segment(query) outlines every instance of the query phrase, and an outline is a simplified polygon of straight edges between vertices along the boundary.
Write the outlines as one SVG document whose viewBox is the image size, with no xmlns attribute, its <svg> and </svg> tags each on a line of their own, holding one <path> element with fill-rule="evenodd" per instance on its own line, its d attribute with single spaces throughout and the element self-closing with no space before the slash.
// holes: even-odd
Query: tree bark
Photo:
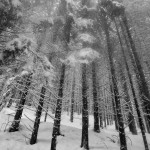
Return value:
<svg viewBox="0 0 150 150">
<path fill-rule="evenodd" d="M 22 93 L 20 102 L 19 103 L 17 110 L 15 115 L 14 120 L 12 123 L 11 127 L 9 128 L 9 132 L 14 132 L 19 130 L 19 126 L 22 115 L 23 109 L 26 99 L 26 97 L 28 93 L 29 88 L 31 83 L 32 75 L 30 74 L 28 75 L 27 75 L 23 78 L 26 80 L 25 83 L 25 87 Z"/>
<path fill-rule="evenodd" d="M 130 73 L 128 64 L 127 63 L 126 67 L 129 80 L 131 88 L 131 89 L 133 96 L 134 101 L 136 110 L 137 112 L 139 123 L 139 124 L 141 131 L 142 135 L 145 148 L 145 150 L 149 150 L 147 140 L 145 133 L 145 130 L 143 121 L 141 113 L 139 104 L 136 98 L 136 95 L 135 90 L 133 84 L 132 77 Z M 123 27 L 121 25 L 122 31 L 122 32 L 124 36 L 126 42 L 127 48 L 129 48 L 125 35 Z"/>
<path fill-rule="evenodd" d="M 82 64 L 82 133 L 81 144 L 81 148 L 82 146 L 85 150 L 89 150 L 88 130 L 88 107 L 87 92 L 87 84 L 86 73 L 87 75 L 86 71 L 87 67 L 86 64 Z"/>
<path fill-rule="evenodd" d="M 70 121 L 73 122 L 74 116 L 74 101 L 75 95 L 74 97 L 75 93 L 75 81 L 74 72 L 73 75 L 73 79 L 72 90 L 71 103 L 71 110 L 70 117 Z"/>
<path fill-rule="evenodd" d="M 43 86 L 41 90 L 41 93 L 38 106 L 36 113 L 36 116 L 33 129 L 31 137 L 30 142 L 31 145 L 35 144 L 37 142 L 37 138 L 38 132 L 40 121 L 41 116 L 43 107 L 45 94 L 46 90 L 47 89 Z"/>
<path fill-rule="evenodd" d="M 48 113 L 48 110 L 49 108 L 47 104 L 45 115 L 44 122 L 46 122 Z"/>
<path fill-rule="evenodd" d="M 114 116 L 115 125 L 115 129 L 118 130 L 118 121 L 117 117 L 116 106 L 115 102 L 114 98 L 115 100 L 113 89 L 112 83 L 110 83 L 110 88 L 112 101 L 113 108 Z"/>
<path fill-rule="evenodd" d="M 148 133 L 150 133 L 150 111 L 149 107 L 150 109 L 150 104 L 149 99 L 150 101 L 150 95 L 148 87 L 144 74 L 140 60 L 136 49 L 135 44 L 133 40 L 132 35 L 131 35 L 128 23 L 128 21 L 125 14 L 124 14 L 122 18 L 122 21 L 126 30 L 126 31 L 129 41 L 131 47 L 130 52 L 131 53 L 130 56 L 134 62 L 135 72 L 136 70 L 136 77 L 138 81 L 139 88 L 141 97 L 141 101 L 143 101 L 143 105 L 144 109 L 143 110 L 147 115 L 145 117 L 146 124 Z"/>
<path fill-rule="evenodd" d="M 130 100 L 130 98 L 128 93 L 128 89 L 127 85 L 126 78 L 123 71 L 122 64 L 119 64 L 119 70 L 121 78 L 122 84 L 123 82 L 122 88 L 123 86 L 123 90 L 125 94 L 125 101 L 128 103 L 127 108 L 129 111 L 128 120 L 129 118 L 128 122 L 129 120 L 129 128 L 132 133 L 132 134 L 137 135 L 136 125 L 135 123 L 135 119 L 133 115 L 133 111 L 132 104 Z M 124 50 L 123 45 L 119 31 L 116 20 L 115 21 L 115 17 L 114 20 L 117 31 L 117 33 L 119 41 L 121 47 L 121 51 L 122 53 L 125 66 L 126 70 L 128 70 L 129 71 L 127 62 Z"/>
<path fill-rule="evenodd" d="M 116 81 L 115 73 L 115 69 L 112 55 L 112 47 L 110 37 L 109 30 L 106 18 L 106 16 L 105 12 L 102 12 L 101 17 L 102 20 L 104 24 L 104 31 L 106 36 L 106 40 L 107 44 L 108 52 L 109 61 L 110 69 L 112 77 L 112 81 L 114 94 L 115 98 L 116 108 L 117 115 L 119 128 L 120 146 L 120 150 L 127 150 L 126 136 L 125 133 L 124 126 L 124 122 L 121 109 L 121 105 L 119 97 L 119 93 Z"/>
<path fill-rule="evenodd" d="M 98 101 L 97 96 L 97 85 L 96 87 L 97 83 L 96 85 L 97 80 L 96 75 L 96 65 L 94 61 L 92 64 L 92 73 L 93 87 L 93 96 L 94 104 L 93 102 L 94 106 L 94 131 L 98 133 L 100 132 L 99 117 Z"/>
<path fill-rule="evenodd" d="M 55 113 L 55 117 L 52 136 L 51 146 L 51 150 L 56 150 L 56 148 L 57 136 L 61 135 L 60 130 L 61 114 L 62 106 L 63 90 L 65 75 L 65 68 L 66 68 L 65 64 L 62 64 L 61 72 L 60 83 L 59 88 L 59 92 L 58 94 L 59 98 L 57 100 L 56 110 Z"/>
</svg>

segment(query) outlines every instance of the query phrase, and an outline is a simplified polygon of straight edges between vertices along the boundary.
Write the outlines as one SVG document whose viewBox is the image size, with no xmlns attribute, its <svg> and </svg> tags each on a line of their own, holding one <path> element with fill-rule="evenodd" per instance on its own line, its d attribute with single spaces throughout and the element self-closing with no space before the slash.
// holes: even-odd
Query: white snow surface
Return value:
<svg viewBox="0 0 150 150">
<path fill-rule="evenodd" d="M 36 144 L 32 145 L 29 144 L 29 140 L 31 136 L 31 131 L 27 130 L 27 128 L 33 127 L 33 123 L 34 122 L 30 121 L 35 119 L 35 113 L 34 109 L 30 110 L 25 108 L 23 112 L 20 131 L 11 133 L 8 133 L 7 130 L 4 132 L 5 128 L 7 129 L 11 123 L 11 122 L 8 121 L 12 121 L 16 110 L 8 108 L 4 108 L 0 113 L 0 150 L 50 150 L 51 139 L 53 124 L 53 119 L 48 116 L 47 121 L 48 122 L 44 122 L 45 111 L 42 115 L 40 127 L 39 126 L 38 140 Z M 82 150 L 82 148 L 80 148 L 81 140 L 82 116 L 80 115 L 75 114 L 74 118 L 74 122 L 72 124 L 69 120 L 71 116 L 64 112 L 62 114 L 61 128 L 61 132 L 66 136 L 59 136 L 57 142 L 57 150 Z M 101 133 L 95 133 L 93 130 L 93 118 L 91 115 L 89 118 L 89 144 L 90 150 L 120 150 L 119 143 L 116 136 L 118 136 L 118 132 L 115 131 L 115 129 L 114 125 L 108 126 L 106 127 L 108 128 L 101 129 Z M 144 150 L 144 146 L 140 130 L 138 130 L 138 135 L 133 135 L 128 131 L 130 130 L 126 129 L 126 134 L 127 136 L 128 150 Z M 150 134 L 146 134 L 149 145 L 150 147 Z M 109 139 L 113 137 L 112 136 L 114 137 L 115 143 L 114 143 Z M 50 112 L 49 113 L 53 116 L 55 115 Z"/>
</svg>

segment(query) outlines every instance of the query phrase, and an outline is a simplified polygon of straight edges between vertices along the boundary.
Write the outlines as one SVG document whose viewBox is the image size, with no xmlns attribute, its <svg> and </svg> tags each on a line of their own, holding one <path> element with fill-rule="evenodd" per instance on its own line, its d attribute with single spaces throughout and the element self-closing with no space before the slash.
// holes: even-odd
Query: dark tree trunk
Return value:
<svg viewBox="0 0 150 150">
<path fill-rule="evenodd" d="M 127 103 L 126 108 L 129 112 L 128 113 L 128 118 L 129 128 L 130 132 L 134 135 L 137 135 L 137 131 L 136 126 L 135 119 L 133 115 L 133 112 L 132 103 L 131 103 L 129 95 L 128 90 L 127 84 L 125 80 L 126 80 L 126 78 L 121 67 L 123 66 L 120 64 L 121 65 L 119 70 L 121 78 L 123 91 L 124 91 L 124 97 L 126 98 L 124 98 L 126 102 Z"/>
<path fill-rule="evenodd" d="M 46 122 L 48 114 L 49 107 L 49 103 L 48 103 L 47 104 L 45 115 L 44 122 Z M 50 92 L 49 98 L 49 102 L 51 101 L 51 94 Z M 53 114 L 53 109 L 52 112 Z"/>
<path fill-rule="evenodd" d="M 82 133 L 81 144 L 81 148 L 82 146 L 85 150 L 89 150 L 88 134 L 88 107 L 87 92 L 87 84 L 86 73 L 87 75 L 86 71 L 87 67 L 86 64 L 82 64 Z"/>
<path fill-rule="evenodd" d="M 109 30 L 106 18 L 106 16 L 105 12 L 102 12 L 101 16 L 103 20 L 102 20 L 104 24 L 104 30 L 106 37 L 107 45 L 108 49 L 108 53 L 109 61 L 110 69 L 112 77 L 112 81 L 114 94 L 115 98 L 116 108 L 117 115 L 119 128 L 120 146 L 120 150 L 127 150 L 126 136 L 125 133 L 124 126 L 124 122 L 121 109 L 121 105 L 119 97 L 119 93 L 116 81 L 115 72 L 114 61 L 113 63 L 112 49 L 110 37 Z"/>
<path fill-rule="evenodd" d="M 32 75 L 30 74 L 28 75 L 27 75 L 24 77 L 25 81 L 25 87 L 21 94 L 22 94 L 21 97 L 21 99 L 18 106 L 14 119 L 10 128 L 9 127 L 9 132 L 14 132 L 19 130 L 19 126 L 22 115 L 23 109 L 26 99 L 26 97 L 28 93 L 29 88 L 31 83 Z"/>
<path fill-rule="evenodd" d="M 74 73 L 73 76 L 73 81 L 72 90 L 71 103 L 71 110 L 70 117 L 70 121 L 73 122 L 74 114 L 74 100 L 75 96 L 74 98 L 75 90 L 75 82 Z"/>
<path fill-rule="evenodd" d="M 111 83 L 110 84 L 111 97 L 112 101 L 114 116 L 115 126 L 115 128 L 118 132 L 118 121 L 117 117 L 116 106 L 115 102 L 114 97 L 113 87 Z M 111 81 L 110 80 L 110 82 L 111 82 Z"/>
<path fill-rule="evenodd" d="M 102 88 L 100 88 L 100 86 L 99 82 L 97 82 L 98 92 L 99 92 L 98 95 L 99 99 L 98 97 L 99 103 L 98 102 L 99 108 L 99 115 L 100 127 L 103 128 L 103 111 L 102 100 L 101 96 L 102 98 Z"/>
<path fill-rule="evenodd" d="M 125 94 L 125 101 L 128 103 L 127 108 L 129 110 L 128 119 L 129 124 L 129 128 L 132 133 L 132 134 L 137 135 L 136 125 L 134 116 L 133 115 L 133 111 L 132 104 L 130 100 L 129 94 L 128 93 L 128 89 L 125 75 L 124 74 L 122 65 L 120 62 L 119 66 L 119 70 L 121 78 L 121 80 L 123 84 L 122 83 L 123 90 Z M 127 62 L 125 54 L 123 45 L 119 31 L 116 20 L 114 19 L 115 24 L 117 31 L 118 38 L 120 43 L 122 55 L 123 55 L 123 59 L 125 64 L 126 71 L 127 70 L 129 71 Z"/>
<path fill-rule="evenodd" d="M 107 127 L 106 116 L 106 107 L 104 107 L 104 127 L 106 128 Z"/>
<path fill-rule="evenodd" d="M 51 150 L 56 150 L 56 146 L 57 136 L 60 135 L 60 127 L 62 106 L 63 90 L 65 75 L 65 68 L 66 68 L 65 64 L 62 64 L 61 72 L 60 83 L 59 91 L 58 96 L 61 97 L 57 99 L 56 111 L 55 112 L 55 117 L 53 129 L 51 145 Z M 63 27 L 63 32 L 62 37 L 58 37 L 61 39 L 62 43 L 61 43 L 65 49 L 65 50 L 67 53 L 69 49 L 68 44 L 70 41 L 70 36 L 71 38 L 70 34 L 74 20 L 72 16 L 67 14 L 67 4 L 66 0 L 61 0 L 60 3 L 58 10 L 58 16 L 63 16 L 65 20 L 65 23 Z M 57 38 L 55 38 L 54 43 L 56 39 Z"/>
<path fill-rule="evenodd" d="M 109 116 L 107 111 L 107 125 L 109 125 Z"/>
<path fill-rule="evenodd" d="M 128 75 L 131 88 L 131 89 L 133 96 L 134 101 L 136 110 L 137 112 L 139 124 L 141 131 L 143 139 L 144 144 L 145 146 L 145 150 L 149 150 L 147 140 L 145 133 L 145 130 L 143 121 L 141 113 L 139 104 L 137 100 L 135 91 L 133 83 L 131 74 L 130 73 L 128 64 L 126 64 L 127 73 Z M 124 30 L 122 27 L 122 31 L 126 42 L 127 48 L 130 48 L 128 45 L 125 35 Z"/>
<path fill-rule="evenodd" d="M 100 126 L 103 130 L 103 122 L 102 111 L 99 116 L 100 118 L 99 117 L 100 122 Z"/>
<path fill-rule="evenodd" d="M 130 58 L 131 56 L 133 61 L 134 59 L 134 65 L 136 73 L 136 77 L 138 81 L 139 88 L 141 97 L 141 101 L 143 101 L 143 105 L 144 109 L 143 110 L 146 114 L 150 114 L 150 95 L 148 87 L 144 74 L 142 66 L 136 49 L 135 44 L 134 42 L 131 34 L 130 31 L 127 18 L 126 19 L 126 15 L 125 14 L 122 18 L 123 23 L 126 30 L 126 31 L 129 41 L 131 48 L 130 50 L 131 52 Z M 147 129 L 149 134 L 150 132 L 150 115 L 146 115 L 145 118 Z"/>
<path fill-rule="evenodd" d="M 98 103 L 97 94 L 97 85 L 96 81 L 97 83 L 96 72 L 96 65 L 94 61 L 92 64 L 92 73 L 93 87 L 93 93 L 94 107 L 94 131 L 99 133 L 100 132 L 99 117 Z"/>
<path fill-rule="evenodd" d="M 56 150 L 57 135 L 58 137 L 60 134 L 60 126 L 61 118 L 62 102 L 63 94 L 63 90 L 65 75 L 65 64 L 62 64 L 61 72 L 60 83 L 59 88 L 59 92 L 58 94 L 59 98 L 57 100 L 56 110 L 55 113 L 55 117 L 52 136 L 51 146 L 51 150 Z"/>
<path fill-rule="evenodd" d="M 36 113 L 36 116 L 33 129 L 31 137 L 30 142 L 31 145 L 35 144 L 37 142 L 37 138 L 38 132 L 40 121 L 41 116 L 43 107 L 45 94 L 46 90 L 47 89 L 43 86 L 41 90 L 41 93 L 38 106 Z"/>
<path fill-rule="evenodd" d="M 48 113 L 48 110 L 49 108 L 47 104 L 46 111 L 44 121 L 45 122 L 46 122 Z"/>
</svg>

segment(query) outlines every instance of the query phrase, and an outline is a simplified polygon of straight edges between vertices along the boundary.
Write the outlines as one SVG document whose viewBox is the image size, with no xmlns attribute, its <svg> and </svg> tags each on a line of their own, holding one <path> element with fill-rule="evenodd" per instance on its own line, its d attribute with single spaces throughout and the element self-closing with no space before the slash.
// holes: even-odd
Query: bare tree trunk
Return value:
<svg viewBox="0 0 150 150">
<path fill-rule="evenodd" d="M 82 103 L 83 101 L 82 108 L 82 133 L 81 144 L 81 148 L 82 146 L 85 150 L 89 150 L 88 135 L 88 107 L 87 92 L 87 86 L 86 71 L 87 67 L 86 64 L 82 64 Z"/>
<path fill-rule="evenodd" d="M 75 82 L 74 71 L 73 73 L 73 81 L 71 82 L 73 82 L 72 86 L 72 90 L 71 101 L 71 110 L 70 117 L 70 121 L 73 122 L 74 116 L 74 101 L 75 95 L 74 97 L 75 93 Z"/>
<path fill-rule="evenodd" d="M 141 131 L 143 139 L 144 144 L 145 146 L 145 150 L 149 150 L 147 140 L 146 138 L 144 125 L 141 113 L 139 104 L 136 98 L 136 95 L 135 90 L 133 84 L 132 77 L 130 73 L 128 64 L 126 64 L 127 73 L 128 75 L 131 88 L 131 89 L 133 96 L 134 101 L 136 110 L 137 112 L 139 123 L 139 124 Z M 122 31 L 125 39 L 126 41 L 125 32 L 124 34 L 124 30 L 122 27 Z M 129 48 L 127 41 L 126 42 L 127 48 Z M 125 62 L 127 62 L 126 60 Z"/>
<path fill-rule="evenodd" d="M 146 114 L 150 114 L 150 104 L 149 99 L 150 101 L 150 95 L 148 87 L 144 74 L 140 60 L 138 55 L 137 52 L 134 41 L 133 40 L 132 35 L 131 35 L 128 23 L 128 21 L 125 14 L 124 15 L 122 18 L 122 21 L 126 30 L 126 31 L 129 41 L 131 47 L 130 52 L 131 52 L 130 57 L 132 57 L 132 60 L 134 60 L 134 65 L 136 73 L 136 77 L 138 81 L 139 88 L 141 97 L 141 101 L 143 101 L 143 105 L 144 109 L 143 109 Z M 145 118 L 147 129 L 149 134 L 150 132 L 150 115 L 146 115 Z"/>
<path fill-rule="evenodd" d="M 133 110 L 131 100 L 130 102 L 130 98 L 128 92 L 127 88 L 128 90 L 126 79 L 123 71 L 122 64 L 119 64 L 119 70 L 121 78 L 123 85 L 123 87 L 122 85 L 125 95 L 125 100 L 128 104 L 127 106 L 129 110 L 129 116 L 128 114 L 129 119 L 128 117 L 129 121 L 129 128 L 132 133 L 132 134 L 137 135 L 137 133 L 135 121 L 133 114 Z M 128 70 L 128 66 L 124 50 L 123 45 L 119 31 L 116 20 L 114 19 L 115 24 L 117 31 L 117 33 L 119 40 L 121 48 L 121 53 L 122 51 L 123 58 L 125 65 L 126 70 L 130 71 Z"/>
<path fill-rule="evenodd" d="M 112 77 L 113 90 L 114 92 L 115 97 L 116 109 L 118 121 L 119 129 L 120 145 L 120 150 L 127 150 L 126 136 L 125 133 L 124 126 L 124 122 L 121 109 L 121 105 L 119 97 L 119 93 L 116 81 L 115 72 L 114 61 L 113 63 L 112 49 L 110 37 L 109 30 L 106 18 L 106 16 L 105 12 L 102 12 L 101 17 L 102 20 L 104 24 L 104 30 L 106 37 L 107 45 L 108 49 L 108 53 L 109 61 L 110 69 Z"/>
<path fill-rule="evenodd" d="M 33 129 L 31 137 L 30 142 L 31 145 L 35 144 L 37 142 L 37 138 L 38 132 L 40 121 L 41 116 L 43 107 L 45 94 L 46 90 L 47 89 L 43 86 L 41 90 L 41 93 L 38 106 L 36 113 L 36 116 Z"/>
<path fill-rule="evenodd" d="M 92 73 L 93 87 L 93 93 L 94 107 L 94 131 L 99 133 L 100 132 L 99 117 L 98 103 L 97 94 L 97 87 L 96 80 L 97 82 L 96 73 L 96 65 L 94 61 L 92 64 Z"/>
<path fill-rule="evenodd" d="M 24 89 L 21 94 L 21 99 L 18 106 L 14 119 L 14 121 L 12 123 L 11 127 L 9 128 L 9 132 L 14 132 L 19 130 L 19 126 L 22 115 L 24 105 L 26 100 L 26 95 L 27 97 L 28 92 L 31 82 L 32 75 L 30 74 L 28 75 L 27 75 L 24 77 L 25 81 L 25 85 Z"/>
<path fill-rule="evenodd" d="M 55 117 L 52 136 L 51 146 L 51 150 L 56 150 L 56 148 L 57 136 L 61 135 L 60 130 L 61 114 L 62 106 L 63 90 L 65 75 L 65 68 L 66 68 L 65 64 L 62 64 L 61 72 L 60 83 L 59 88 L 59 92 L 58 94 L 59 98 L 57 100 L 56 110 L 55 113 Z"/>
<path fill-rule="evenodd" d="M 112 83 L 110 83 L 110 87 L 111 95 L 112 102 L 114 115 L 115 127 L 116 130 L 118 130 L 118 121 L 117 117 L 116 106 L 114 98 L 115 98 L 114 95 Z M 110 80 L 110 82 L 111 82 L 111 81 Z"/>
</svg>

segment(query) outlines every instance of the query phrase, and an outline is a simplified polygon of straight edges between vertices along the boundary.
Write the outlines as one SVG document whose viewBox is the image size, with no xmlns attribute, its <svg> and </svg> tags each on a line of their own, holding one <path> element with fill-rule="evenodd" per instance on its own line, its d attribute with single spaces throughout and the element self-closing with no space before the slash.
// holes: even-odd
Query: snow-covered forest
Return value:
<svg viewBox="0 0 150 150">
<path fill-rule="evenodd" d="M 0 0 L 0 150 L 106 150 L 150 150 L 150 46 L 150 0 Z"/>
</svg>

